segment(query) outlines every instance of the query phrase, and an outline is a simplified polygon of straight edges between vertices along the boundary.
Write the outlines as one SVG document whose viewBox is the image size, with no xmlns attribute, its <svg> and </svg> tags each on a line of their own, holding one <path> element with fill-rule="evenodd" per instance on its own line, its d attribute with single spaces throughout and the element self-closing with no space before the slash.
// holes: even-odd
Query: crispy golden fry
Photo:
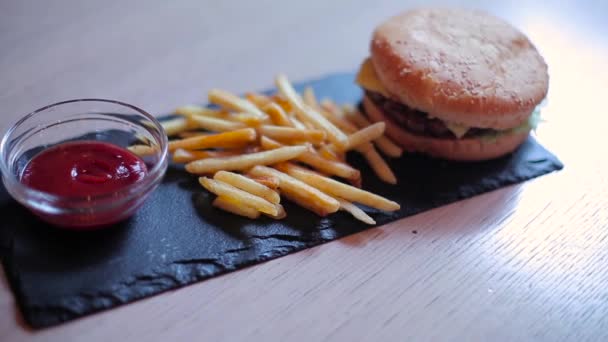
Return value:
<svg viewBox="0 0 608 342">
<path fill-rule="evenodd" d="M 277 125 L 281 126 L 296 127 L 287 115 L 281 106 L 273 102 L 271 102 L 263 107 L 263 110 L 269 115 L 272 122 Z"/>
<path fill-rule="evenodd" d="M 380 196 L 334 180 L 330 178 L 322 176 L 305 169 L 289 163 L 282 163 L 275 167 L 280 170 L 295 178 L 300 180 L 330 195 L 342 198 L 348 201 L 359 203 L 381 210 L 388 211 L 394 211 L 400 209 L 399 204 Z"/>
<path fill-rule="evenodd" d="M 192 128 L 208 130 L 208 131 L 223 132 L 233 131 L 239 129 L 248 127 L 246 125 L 240 122 L 235 122 L 217 118 L 198 115 L 192 115 L 187 117 L 188 122 Z"/>
<path fill-rule="evenodd" d="M 401 156 L 403 152 L 403 150 L 384 135 L 383 135 L 373 141 L 380 151 L 382 151 L 386 155 L 393 158 L 397 158 Z M 347 111 L 348 109 L 345 112 L 348 120 L 349 120 L 359 128 L 367 127 L 373 124 L 370 121 L 358 111 L 354 110 Z"/>
<path fill-rule="evenodd" d="M 218 208 L 223 210 L 237 215 L 246 217 L 252 219 L 256 219 L 260 216 L 260 212 L 254 208 L 237 203 L 227 198 L 222 196 L 218 196 L 213 200 L 212 205 Z M 282 213 L 279 210 L 278 214 Z"/>
<path fill-rule="evenodd" d="M 193 137 L 169 142 L 169 150 L 172 151 L 176 150 L 177 148 L 188 149 L 223 148 L 232 148 L 245 146 L 256 139 L 257 135 L 255 129 L 251 128 L 245 128 L 238 130 L 216 134 L 213 134 Z"/>
<path fill-rule="evenodd" d="M 178 115 L 185 116 L 193 116 L 191 115 L 219 118 L 225 118 L 228 116 L 228 112 L 199 106 L 191 105 L 186 106 L 181 106 L 175 109 L 174 113 Z"/>
<path fill-rule="evenodd" d="M 287 217 L 287 214 L 284 208 L 281 204 L 276 204 L 278 211 L 277 215 L 275 215 L 263 214 L 265 215 L 278 220 L 285 219 L 283 218 Z"/>
<path fill-rule="evenodd" d="M 361 209 L 354 204 L 341 198 L 336 198 L 340 203 L 340 209 L 345 211 L 349 213 L 354 217 L 359 220 L 367 224 L 371 225 L 376 224 L 375 220 L 368 215 Z"/>
<path fill-rule="evenodd" d="M 321 109 L 315 95 L 314 91 L 312 87 L 309 86 L 304 89 L 302 98 L 303 98 L 304 103 L 310 107 L 318 111 L 319 110 Z"/>
<path fill-rule="evenodd" d="M 326 133 L 321 130 L 307 130 L 287 127 L 267 125 L 263 125 L 258 128 L 260 134 L 279 141 L 296 142 L 309 142 L 319 146 L 326 138 Z"/>
<path fill-rule="evenodd" d="M 258 177 L 250 175 L 247 175 L 249 178 L 261 184 L 266 186 L 271 189 L 276 190 L 279 188 L 280 183 L 278 178 L 273 176 L 260 176 Z"/>
<path fill-rule="evenodd" d="M 281 106 L 283 110 L 287 113 L 289 113 L 293 112 L 294 108 L 286 98 L 280 94 L 274 94 L 271 98 L 271 100 Z"/>
<path fill-rule="evenodd" d="M 252 127 L 256 127 L 266 122 L 267 121 L 254 114 L 248 113 L 234 113 L 228 117 L 228 120 L 244 124 L 245 126 Z"/>
<path fill-rule="evenodd" d="M 352 133 L 349 137 L 349 149 L 355 148 L 359 153 L 363 154 L 366 159 L 379 178 L 388 183 L 392 184 L 396 184 L 396 178 L 390 168 L 377 152 L 374 147 L 369 141 L 364 142 L 380 132 L 380 125 L 371 129 L 366 127 L 367 131 L 359 130 L 357 132 L 357 127 L 352 123 L 342 118 L 341 110 L 331 100 L 324 100 L 321 105 L 326 109 L 325 113 L 327 114 L 329 119 L 347 132 Z M 336 150 L 336 147 L 332 145 L 328 146 L 324 146 L 320 149 L 320 153 L 327 158 L 333 158 L 332 153 L 340 160 L 344 160 L 344 157 L 336 154 L 341 152 Z M 354 186 L 361 187 L 360 179 L 359 182 L 352 182 Z"/>
<path fill-rule="evenodd" d="M 297 157 L 306 151 L 306 146 L 288 146 L 274 150 L 221 158 L 211 158 L 190 162 L 185 167 L 188 172 L 196 174 L 207 174 L 214 173 L 221 170 L 233 171 L 240 170 L 246 170 L 257 165 L 268 165 L 290 160 Z"/>
<path fill-rule="evenodd" d="M 177 149 L 173 152 L 173 156 L 172 158 L 174 163 L 184 163 L 192 161 L 209 157 L 209 151 L 190 151 L 186 150 L 179 148 L 181 149 Z"/>
<path fill-rule="evenodd" d="M 177 137 L 182 138 L 188 138 L 200 136 L 205 136 L 210 135 L 212 134 L 208 132 L 196 131 L 186 131 L 177 134 Z"/>
<path fill-rule="evenodd" d="M 276 216 L 278 213 L 278 209 L 275 205 L 260 197 L 239 189 L 229 184 L 206 177 L 199 177 L 199 183 L 209 191 L 219 196 L 225 197 L 228 200 L 238 205 L 252 207 L 261 212 Z"/>
<path fill-rule="evenodd" d="M 371 167 L 379 178 L 385 182 L 391 184 L 396 184 L 397 180 L 394 174 L 384 159 L 380 155 L 372 145 L 366 145 L 359 150 L 363 155 L 366 159 Z"/>
<path fill-rule="evenodd" d="M 173 163 L 185 163 L 206 158 L 213 158 L 224 157 L 242 154 L 244 150 L 240 149 L 234 149 L 218 151 L 201 151 L 195 150 L 195 151 L 180 149 L 178 149 L 173 152 Z"/>
<path fill-rule="evenodd" d="M 284 146 L 284 145 L 266 136 L 261 136 L 260 141 L 260 145 L 263 150 L 271 150 L 279 148 Z"/>
<path fill-rule="evenodd" d="M 370 142 L 371 138 L 382 132 L 376 139 L 382 136 L 387 125 L 382 126 L 378 126 L 371 128 L 373 125 L 368 126 L 358 131 L 356 126 L 342 117 L 342 111 L 332 100 L 323 100 L 321 106 L 325 109 L 325 113 L 329 119 L 346 132 L 352 133 L 349 137 L 349 149 L 355 149 L 364 156 L 378 177 L 384 181 L 391 184 L 396 184 L 397 180 L 389 166 L 378 153 L 375 148 Z M 340 153 L 333 144 L 328 146 L 323 146 L 320 150 L 321 154 L 327 158 L 332 158 L 331 152 Z M 337 154 L 336 158 L 341 158 Z M 384 122 L 376 122 L 376 124 Z M 354 184 L 360 186 L 360 184 Z"/>
<path fill-rule="evenodd" d="M 246 112 L 251 113 L 257 115 L 262 119 L 268 116 L 258 108 L 253 103 L 246 99 L 241 98 L 229 92 L 217 89 L 213 89 L 208 92 L 208 98 L 210 102 L 218 105 L 224 108 L 235 111 L 242 112 Z"/>
<path fill-rule="evenodd" d="M 301 129 L 303 130 L 315 127 L 310 124 L 306 124 L 301 121 L 296 117 L 294 116 L 292 116 L 289 118 L 295 128 L 296 127 L 297 129 Z"/>
<path fill-rule="evenodd" d="M 153 155 L 159 152 L 159 148 L 155 146 L 143 145 L 133 145 L 128 147 L 128 150 L 137 155 L 141 157 Z"/>
<path fill-rule="evenodd" d="M 251 92 L 250 92 L 245 95 L 245 98 L 256 106 L 261 110 L 270 103 L 273 101 L 267 96 L 262 94 Z"/>
<path fill-rule="evenodd" d="M 339 152 L 342 152 L 350 150 L 355 149 L 360 146 L 367 144 L 377 138 L 381 136 L 384 132 L 385 128 L 385 124 L 383 122 L 379 122 L 372 125 L 366 127 L 348 136 L 348 142 L 345 148 L 341 149 L 337 148 Z"/>
<path fill-rule="evenodd" d="M 303 207 L 314 212 L 320 216 L 325 216 L 340 209 L 340 203 L 335 199 L 315 188 L 284 173 L 269 167 L 263 166 L 256 166 L 249 171 L 250 174 L 257 177 L 264 176 L 273 176 L 278 178 L 280 183 L 279 187 L 282 195 L 286 196 L 290 200 Z"/>
<path fill-rule="evenodd" d="M 343 162 L 335 160 L 328 160 L 322 157 L 319 154 L 309 151 L 296 159 L 299 161 L 325 174 L 343 178 L 354 184 L 360 184 L 361 178 L 360 171 Z"/>
<path fill-rule="evenodd" d="M 197 117 L 211 118 L 243 123 L 247 126 L 256 126 L 265 121 L 258 115 L 246 112 L 240 112 L 230 113 L 226 111 L 197 106 L 182 106 L 175 109 L 175 114 L 183 116 L 187 118 L 192 116 Z"/>
<path fill-rule="evenodd" d="M 304 163 L 325 174 L 338 176 L 346 179 L 354 183 L 360 183 L 361 176 L 359 170 L 353 168 L 349 165 L 338 161 L 325 159 L 315 152 L 313 148 L 308 150 L 294 160 Z M 282 144 L 265 136 L 261 136 L 260 143 L 263 150 L 270 150 L 282 147 Z"/>
<path fill-rule="evenodd" d="M 265 199 L 266 200 L 274 204 L 280 204 L 280 197 L 277 192 L 249 178 L 239 174 L 231 172 L 225 171 L 218 171 L 213 177 L 213 179 L 224 182 L 242 190 Z"/>
<path fill-rule="evenodd" d="M 325 159 L 327 160 L 334 161 L 338 161 L 342 162 L 343 160 L 332 147 L 329 147 L 332 145 L 322 145 L 318 150 L 319 155 Z"/>
<path fill-rule="evenodd" d="M 353 124 L 345 119 L 341 109 L 331 100 L 324 99 L 321 103 L 322 113 L 328 120 L 338 127 L 347 134 L 351 134 L 357 131 L 359 129 Z"/>
<path fill-rule="evenodd" d="M 173 136 L 190 128 L 190 127 L 187 121 L 183 118 L 175 118 L 170 120 L 161 122 L 161 125 L 165 131 L 166 135 L 169 136 Z"/>
<path fill-rule="evenodd" d="M 304 104 L 300 97 L 290 83 L 285 75 L 279 74 L 275 81 L 278 89 L 295 109 L 296 116 L 303 121 L 308 121 L 315 125 L 316 128 L 321 129 L 327 132 L 330 141 L 340 148 L 345 148 L 348 142 L 348 138 L 344 133 L 317 111 Z"/>
</svg>

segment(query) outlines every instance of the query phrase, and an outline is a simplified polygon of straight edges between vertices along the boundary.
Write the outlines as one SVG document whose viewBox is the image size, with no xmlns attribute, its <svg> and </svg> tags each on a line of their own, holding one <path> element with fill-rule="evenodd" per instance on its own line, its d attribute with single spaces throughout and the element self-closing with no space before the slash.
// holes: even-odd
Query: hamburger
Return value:
<svg viewBox="0 0 608 342">
<path fill-rule="evenodd" d="M 538 104 L 547 96 L 549 78 L 546 63 L 535 47 L 525 35 L 507 22 L 481 11 L 457 9 L 431 8 L 411 10 L 388 19 L 374 30 L 370 46 L 370 55 L 362 64 L 355 80 L 364 91 L 362 109 L 371 121 L 383 121 L 387 123 L 386 134 L 408 151 L 418 152 L 442 159 L 469 161 L 493 159 L 510 153 L 524 142 L 539 120 Z"/>
</svg>

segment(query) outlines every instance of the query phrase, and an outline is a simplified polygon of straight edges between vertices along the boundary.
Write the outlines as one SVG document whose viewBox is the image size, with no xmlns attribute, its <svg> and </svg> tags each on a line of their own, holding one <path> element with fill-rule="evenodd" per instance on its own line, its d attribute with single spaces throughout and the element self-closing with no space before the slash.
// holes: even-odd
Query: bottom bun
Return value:
<svg viewBox="0 0 608 342">
<path fill-rule="evenodd" d="M 412 134 L 395 124 L 389 119 L 365 96 L 362 103 L 369 119 L 374 122 L 384 121 L 386 125 L 385 133 L 393 140 L 404 148 L 407 152 L 420 152 L 438 158 L 450 160 L 465 161 L 477 161 L 493 159 L 503 156 L 512 152 L 526 140 L 530 131 L 518 133 L 498 135 L 495 139 L 479 138 L 453 139 L 440 139 Z"/>
</svg>

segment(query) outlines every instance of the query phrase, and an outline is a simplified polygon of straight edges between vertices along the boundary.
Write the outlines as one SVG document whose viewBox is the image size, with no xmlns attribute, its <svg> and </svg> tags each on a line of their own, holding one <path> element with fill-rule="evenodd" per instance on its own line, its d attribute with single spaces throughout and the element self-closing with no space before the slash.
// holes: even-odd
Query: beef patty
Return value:
<svg viewBox="0 0 608 342">
<path fill-rule="evenodd" d="M 434 138 L 451 139 L 457 139 L 456 135 L 446 127 L 445 123 L 439 119 L 429 117 L 427 113 L 416 110 L 377 93 L 365 90 L 365 95 L 373 102 L 375 106 L 382 110 L 383 114 L 391 121 L 413 134 L 424 136 L 429 136 Z M 476 137 L 487 134 L 492 134 L 497 132 L 496 130 L 487 128 L 480 128 L 470 127 L 462 138 Z"/>
</svg>

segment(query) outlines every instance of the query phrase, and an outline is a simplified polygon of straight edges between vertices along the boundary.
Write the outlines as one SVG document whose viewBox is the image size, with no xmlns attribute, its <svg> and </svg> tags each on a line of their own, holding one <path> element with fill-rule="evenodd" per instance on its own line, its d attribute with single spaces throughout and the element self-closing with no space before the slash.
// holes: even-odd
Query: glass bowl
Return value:
<svg viewBox="0 0 608 342">
<path fill-rule="evenodd" d="M 104 227 L 123 220 L 131 216 L 160 183 L 167 169 L 167 137 L 161 125 L 154 117 L 143 110 L 128 104 L 106 99 L 78 99 L 56 103 L 37 110 L 27 115 L 14 124 L 6 133 L 0 143 L 0 167 L 4 186 L 13 198 L 26 207 L 33 213 L 48 223 L 65 228 L 86 229 Z M 93 141 L 109 143 L 125 148 L 133 144 L 140 144 L 152 147 L 152 152 L 142 157 L 147 167 L 147 173 L 142 179 L 112 192 L 93 196 L 60 196 L 35 189 L 24 184 L 20 180 L 23 170 L 31 159 L 39 152 L 45 149 L 69 141 Z"/>
</svg>

